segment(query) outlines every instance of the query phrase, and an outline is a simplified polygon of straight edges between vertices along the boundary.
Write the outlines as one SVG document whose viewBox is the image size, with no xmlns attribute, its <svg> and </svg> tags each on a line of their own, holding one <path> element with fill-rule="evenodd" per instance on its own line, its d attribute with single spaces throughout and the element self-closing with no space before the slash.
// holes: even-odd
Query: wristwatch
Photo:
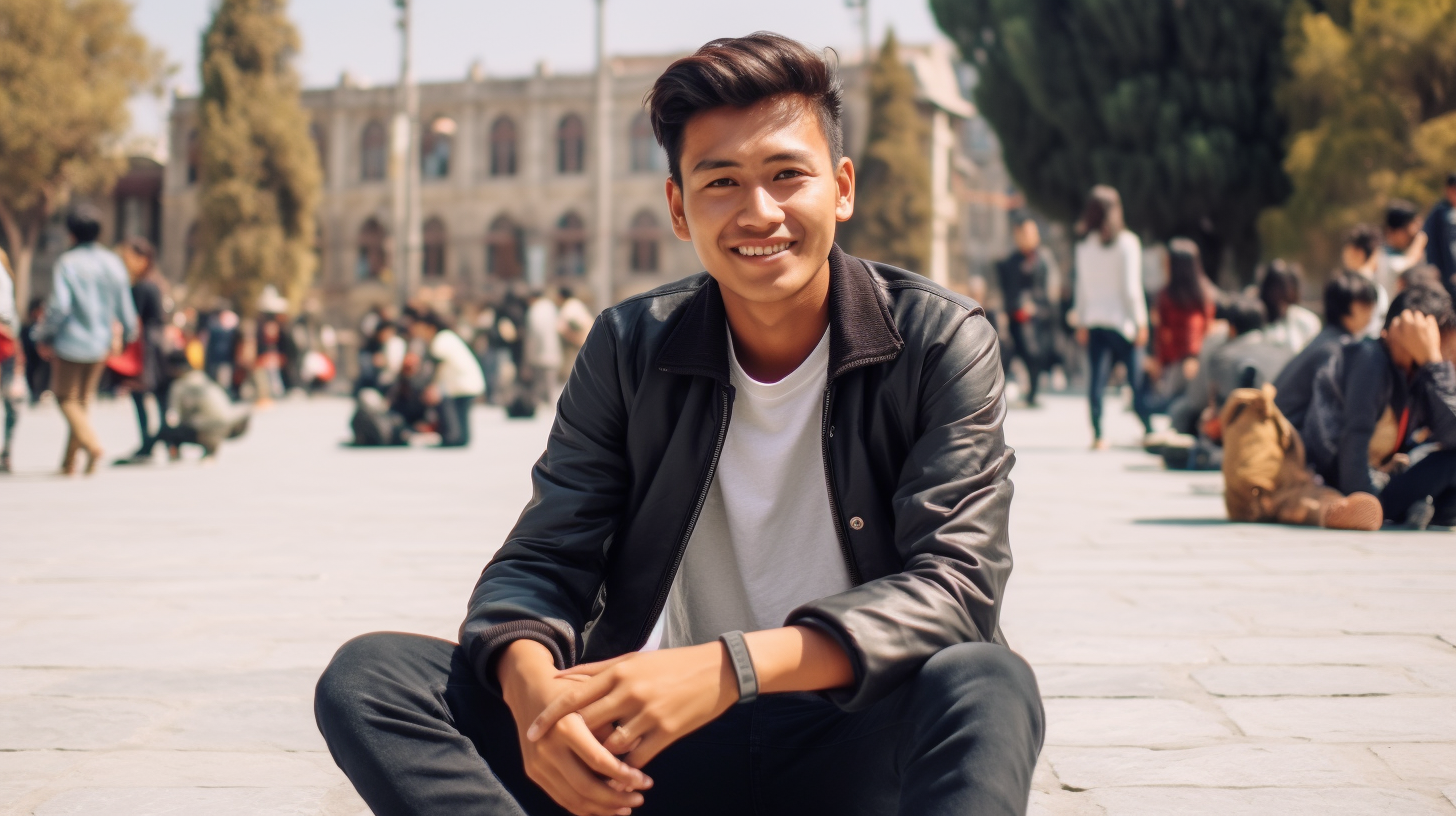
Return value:
<svg viewBox="0 0 1456 816">
<path fill-rule="evenodd" d="M 759 692 L 757 677 L 743 632 L 735 630 L 721 635 L 718 639 L 724 644 L 736 674 L 739 691 L 738 704 L 754 702 Z"/>
</svg>

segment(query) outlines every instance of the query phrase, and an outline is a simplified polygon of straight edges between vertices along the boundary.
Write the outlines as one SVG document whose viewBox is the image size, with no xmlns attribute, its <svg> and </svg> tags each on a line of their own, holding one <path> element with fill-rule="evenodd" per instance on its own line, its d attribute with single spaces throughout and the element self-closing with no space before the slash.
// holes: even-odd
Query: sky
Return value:
<svg viewBox="0 0 1456 816">
<path fill-rule="evenodd" d="M 489 76 L 528 75 L 544 59 L 558 74 L 590 70 L 594 55 L 594 0 L 414 0 L 416 76 L 422 81 L 464 78 L 471 62 L 479 61 Z M 843 0 L 606 0 L 608 54 L 649 54 L 688 51 L 713 38 L 769 29 L 817 46 L 834 46 L 847 56 L 858 52 L 861 39 L 858 11 L 846 7 Z M 303 48 L 296 65 L 307 87 L 333 86 L 344 70 L 375 84 L 392 84 L 399 71 L 399 41 L 394 0 L 289 0 L 289 13 L 300 32 Z M 174 70 L 164 99 L 145 97 L 132 101 L 133 134 L 144 139 L 162 139 L 171 91 L 197 93 L 199 40 L 216 0 L 133 0 L 135 26 L 157 47 L 162 48 Z M 891 25 L 901 40 L 918 44 L 941 38 L 925 0 L 870 0 L 873 41 L 880 42 Z"/>
</svg>

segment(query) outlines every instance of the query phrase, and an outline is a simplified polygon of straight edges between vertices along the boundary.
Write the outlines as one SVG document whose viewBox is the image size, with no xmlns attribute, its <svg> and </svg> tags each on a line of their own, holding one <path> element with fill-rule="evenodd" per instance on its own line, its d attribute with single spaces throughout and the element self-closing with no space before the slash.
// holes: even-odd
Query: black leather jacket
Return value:
<svg viewBox="0 0 1456 816">
<path fill-rule="evenodd" d="M 1001 597 L 1011 566 L 1008 526 L 1014 456 L 1001 433 L 1006 410 L 997 336 L 980 306 L 909 272 L 849 257 L 836 247 L 831 252 L 829 381 L 824 395 L 823 452 L 833 520 L 854 587 L 792 610 L 784 624 L 814 625 L 837 639 L 852 659 L 855 683 L 828 695 L 846 710 L 862 708 L 885 696 L 939 650 L 959 642 L 1003 640 L 997 627 Z M 459 639 L 482 682 L 495 688 L 493 657 L 507 643 L 524 637 L 545 644 L 561 667 L 613 657 L 643 647 L 660 614 L 711 482 L 733 407 L 724 305 L 716 282 L 704 272 L 612 306 L 596 320 L 561 397 L 546 450 L 532 470 L 534 496 L 475 588 Z"/>
</svg>

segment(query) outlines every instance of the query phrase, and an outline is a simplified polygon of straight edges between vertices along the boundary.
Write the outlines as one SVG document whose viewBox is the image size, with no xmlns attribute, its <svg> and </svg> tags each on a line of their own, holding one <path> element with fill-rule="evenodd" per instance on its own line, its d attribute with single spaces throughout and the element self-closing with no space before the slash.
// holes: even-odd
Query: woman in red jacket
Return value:
<svg viewBox="0 0 1456 816">
<path fill-rule="evenodd" d="M 1197 374 L 1199 352 L 1214 318 L 1216 303 L 1216 289 L 1204 273 L 1197 244 L 1190 239 L 1176 238 L 1168 243 L 1169 282 L 1156 298 L 1153 319 L 1155 328 L 1152 373 L 1162 394 L 1179 394 Z"/>
</svg>

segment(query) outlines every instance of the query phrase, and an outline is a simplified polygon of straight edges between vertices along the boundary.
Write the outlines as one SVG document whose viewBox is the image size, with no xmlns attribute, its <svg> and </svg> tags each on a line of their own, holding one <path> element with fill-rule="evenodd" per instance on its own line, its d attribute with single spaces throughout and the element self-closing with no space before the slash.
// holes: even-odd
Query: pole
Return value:
<svg viewBox="0 0 1456 816">
<path fill-rule="evenodd" d="M 396 92 L 396 111 L 392 128 L 390 173 L 392 186 L 393 245 L 392 260 L 400 306 L 407 305 L 416 281 L 420 235 L 418 91 L 414 78 L 412 63 L 411 0 L 394 0 L 400 11 L 401 54 L 400 77 Z"/>
<path fill-rule="evenodd" d="M 859 0 L 861 13 L 860 17 L 862 40 L 864 55 L 863 59 L 865 64 L 869 65 L 873 58 L 870 11 L 870 0 Z"/>
<path fill-rule="evenodd" d="M 602 311 L 615 301 L 612 281 L 613 235 L 611 137 L 613 131 L 610 69 L 606 49 L 605 0 L 595 0 L 597 16 L 596 23 L 596 46 L 597 68 L 595 96 L 596 108 L 595 192 L 596 196 L 595 244 L 596 250 L 591 272 L 591 285 L 595 308 Z"/>
</svg>

